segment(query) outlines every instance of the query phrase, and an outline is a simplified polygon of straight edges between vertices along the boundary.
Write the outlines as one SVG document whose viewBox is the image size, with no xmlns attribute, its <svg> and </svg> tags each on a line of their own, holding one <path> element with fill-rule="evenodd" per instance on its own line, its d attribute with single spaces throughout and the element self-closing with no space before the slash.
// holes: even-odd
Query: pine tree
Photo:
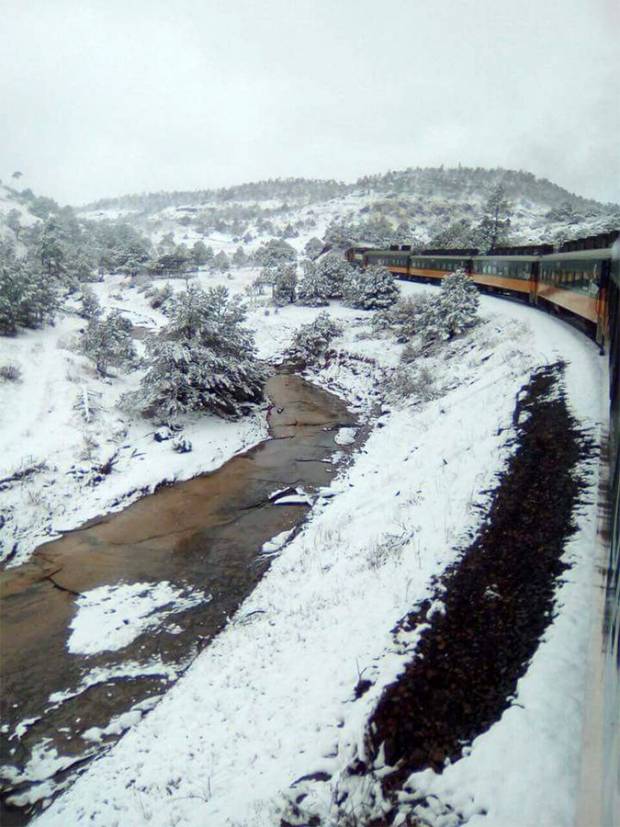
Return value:
<svg viewBox="0 0 620 827">
<path fill-rule="evenodd" d="M 241 416 L 253 403 L 261 401 L 266 372 L 256 357 L 253 336 L 242 324 L 245 319 L 245 311 L 238 298 L 231 298 L 224 287 L 213 288 L 206 291 L 195 285 L 190 285 L 187 290 L 178 294 L 170 301 L 169 322 L 160 335 L 147 342 L 148 368 L 142 380 L 139 391 L 130 398 L 145 415 L 156 417 L 163 421 L 171 421 L 181 414 L 191 411 L 206 411 L 229 417 Z"/>
<path fill-rule="evenodd" d="M 37 328 L 48 322 L 52 322 L 60 305 L 60 285 L 58 279 L 41 270 L 37 262 L 17 259 L 12 249 L 4 245 L 0 255 L 0 335 L 14 335 L 20 327 Z"/>
<path fill-rule="evenodd" d="M 282 306 L 293 303 L 295 299 L 297 280 L 296 266 L 292 265 L 281 265 L 275 269 L 272 292 L 273 303 L 277 306 Z"/>
<path fill-rule="evenodd" d="M 230 263 L 228 257 L 223 249 L 214 257 L 213 262 L 213 268 L 221 272 L 227 272 L 230 268 Z"/>
<path fill-rule="evenodd" d="M 351 269 L 351 273 L 343 285 L 343 296 L 345 303 L 357 308 L 369 310 L 389 307 L 396 302 L 400 294 L 400 290 L 391 273 L 385 267 L 368 267 L 362 270 Z"/>
<path fill-rule="evenodd" d="M 102 312 L 101 305 L 96 295 L 90 287 L 82 287 L 80 298 L 81 309 L 80 307 L 79 315 L 84 318 L 89 320 L 100 316 Z"/>
<path fill-rule="evenodd" d="M 324 248 L 324 243 L 319 239 L 315 237 L 311 237 L 304 247 L 304 254 L 311 260 L 315 260 L 322 252 Z"/>
<path fill-rule="evenodd" d="M 297 300 L 299 304 L 310 306 L 323 306 L 327 305 L 330 291 L 329 285 L 324 277 L 324 273 L 318 273 L 315 263 L 309 260 L 304 260 L 301 265 L 304 272 L 304 278 L 299 282 L 297 292 Z"/>
<path fill-rule="evenodd" d="M 342 327 L 330 317 L 327 312 L 323 311 L 311 323 L 301 326 L 295 335 L 287 356 L 291 362 L 304 366 L 316 361 L 325 354 L 332 339 L 342 333 Z"/>
<path fill-rule="evenodd" d="M 353 274 L 353 268 L 342 256 L 335 253 L 329 253 L 315 262 L 315 268 L 318 278 L 322 280 L 326 285 L 327 289 L 327 295 L 331 298 L 341 298 L 343 294 L 343 288 L 344 284 Z"/>
<path fill-rule="evenodd" d="M 485 252 L 490 251 L 499 245 L 508 241 L 508 233 L 511 223 L 510 217 L 511 213 L 510 205 L 505 196 L 505 191 L 502 184 L 498 184 L 492 191 L 485 205 L 483 217 L 478 227 L 478 234 L 480 246 Z"/>
<path fill-rule="evenodd" d="M 427 342 L 451 339 L 476 323 L 479 300 L 478 289 L 462 269 L 444 278 L 439 295 L 425 297 L 415 305 L 415 330 Z"/>
<path fill-rule="evenodd" d="M 280 264 L 285 263 L 295 263 L 297 256 L 295 249 L 284 240 L 276 239 L 272 239 L 264 243 L 258 248 L 254 254 L 254 259 L 258 265 L 265 267 L 276 267 Z"/>
<path fill-rule="evenodd" d="M 233 266 L 241 268 L 247 265 L 247 256 L 244 250 L 241 246 L 238 246 L 233 255 L 231 261 Z"/>
<path fill-rule="evenodd" d="M 135 358 L 136 354 L 131 335 L 132 325 L 119 311 L 114 310 L 105 319 L 95 314 L 89 321 L 88 326 L 82 337 L 81 347 L 83 352 L 94 361 L 98 372 L 103 376 L 107 376 L 109 367 L 123 367 L 131 365 Z"/>
</svg>

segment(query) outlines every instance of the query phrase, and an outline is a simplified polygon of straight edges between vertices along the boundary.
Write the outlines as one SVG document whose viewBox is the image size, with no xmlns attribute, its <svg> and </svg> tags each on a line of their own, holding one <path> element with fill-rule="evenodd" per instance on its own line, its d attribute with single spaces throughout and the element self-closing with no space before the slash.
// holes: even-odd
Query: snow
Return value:
<svg viewBox="0 0 620 827">
<path fill-rule="evenodd" d="M 77 612 L 70 624 L 71 632 L 67 645 L 70 652 L 76 654 L 91 654 L 124 648 L 148 629 L 159 626 L 163 620 L 173 614 L 195 606 L 210 599 L 207 595 L 195 590 L 184 592 L 166 581 L 156 583 L 139 583 L 102 586 L 81 594 L 76 600 Z"/>
<path fill-rule="evenodd" d="M 439 398 L 384 405 L 366 443 L 314 505 L 302 532 L 273 538 L 262 550 L 275 553 L 270 569 L 227 626 L 147 716 L 110 722 L 111 731 L 132 723 L 124 737 L 35 821 L 44 827 L 86 823 L 93 825 L 272 825 L 278 822 L 285 795 L 297 778 L 322 770 L 334 775 L 330 783 L 299 782 L 293 793 L 305 792 L 327 820 L 340 773 L 362 752 L 365 721 L 383 689 L 403 668 L 403 655 L 389 630 L 415 603 L 431 594 L 431 578 L 450 564 L 480 519 L 480 508 L 510 452 L 515 397 L 535 367 L 565 358 L 568 402 L 583 426 L 597 435 L 605 418 L 604 362 L 594 345 L 566 324 L 520 304 L 482 297 L 483 325 L 424 361 L 436 380 Z M 461 811 L 472 825 L 569 827 L 574 816 L 584 704 L 586 654 L 595 581 L 596 473 L 591 474 L 590 504 L 581 506 L 577 531 L 565 550 L 573 565 L 558 590 L 558 614 L 519 685 L 514 703 L 494 726 L 474 741 L 468 755 L 438 775 L 429 770 L 411 777 L 416 793 L 436 795 L 423 817 L 432 825 L 450 825 L 448 805 Z M 403 348 L 391 339 L 373 339 L 367 316 L 333 304 L 329 311 L 347 323 L 344 334 L 334 343 L 341 357 L 312 376 L 318 383 L 337 392 L 368 416 L 381 400 L 383 384 Z M 258 304 L 250 315 L 262 354 L 278 355 L 298 325 L 312 319 L 321 309 L 284 308 L 267 316 Z M 193 457 L 206 458 L 202 450 L 181 458 L 155 443 L 149 447 L 151 480 L 158 469 L 154 451 L 165 451 L 166 463 L 177 462 L 176 473 L 191 472 Z M 220 437 L 223 455 L 242 440 L 225 426 L 209 433 L 210 446 Z M 357 701 L 352 692 L 361 675 L 373 684 Z M 251 279 L 249 271 L 230 282 L 239 291 Z M 432 288 L 404 284 L 403 293 L 418 294 Z M 341 445 L 353 436 L 341 431 Z"/>
</svg>

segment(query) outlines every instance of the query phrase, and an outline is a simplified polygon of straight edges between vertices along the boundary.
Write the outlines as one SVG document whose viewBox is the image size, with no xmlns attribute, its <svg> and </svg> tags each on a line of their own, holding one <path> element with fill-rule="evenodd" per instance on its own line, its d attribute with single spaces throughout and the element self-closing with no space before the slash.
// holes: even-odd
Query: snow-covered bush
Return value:
<svg viewBox="0 0 620 827">
<path fill-rule="evenodd" d="M 273 280 L 273 301 L 276 306 L 283 306 L 294 302 L 297 282 L 297 277 L 295 265 L 287 265 L 283 264 L 276 268 Z"/>
<path fill-rule="evenodd" d="M 402 297 L 390 307 L 381 310 L 374 314 L 371 321 L 372 326 L 375 331 L 392 330 L 396 333 L 397 337 L 408 338 L 415 334 L 416 330 L 416 322 L 420 298 Z"/>
<path fill-rule="evenodd" d="M 310 364 L 317 361 L 327 351 L 330 341 L 342 332 L 341 326 L 329 316 L 327 312 L 321 312 L 313 322 L 301 326 L 295 335 L 287 356 L 291 362 L 303 365 Z"/>
<path fill-rule="evenodd" d="M 165 312 L 174 294 L 174 292 L 170 284 L 167 283 L 160 288 L 153 288 L 149 293 L 149 304 L 154 309 L 160 309 Z"/>
<path fill-rule="evenodd" d="M 100 316 L 102 311 L 100 303 L 96 295 L 91 288 L 86 286 L 81 289 L 79 314 L 82 318 L 91 319 Z"/>
<path fill-rule="evenodd" d="M 437 390 L 434 383 L 434 378 L 428 368 L 423 367 L 419 368 L 402 362 L 393 372 L 386 383 L 386 396 L 396 401 L 409 400 L 426 402 L 431 400 L 437 396 Z"/>
<path fill-rule="evenodd" d="M 345 302 L 351 306 L 362 309 L 379 309 L 389 307 L 396 302 L 400 294 L 400 290 L 391 273 L 386 268 L 378 266 L 359 270 L 350 267 L 350 273 L 343 285 L 343 297 Z"/>
<path fill-rule="evenodd" d="M 417 303 L 415 323 L 415 332 L 420 334 L 425 341 L 448 340 L 459 334 L 476 323 L 479 301 L 478 289 L 463 270 L 459 270 L 443 279 L 439 295 L 425 297 Z"/>
<path fill-rule="evenodd" d="M 190 411 L 206 411 L 235 418 L 245 412 L 251 404 L 260 401 L 266 376 L 264 368 L 256 359 L 253 336 L 242 324 L 245 318 L 245 311 L 238 298 L 231 298 L 224 286 L 205 290 L 191 284 L 187 290 L 177 294 L 171 302 L 169 313 L 170 320 L 159 336 L 146 341 L 148 368 L 136 393 L 128 396 L 127 401 L 143 413 L 165 422 L 173 421 L 177 416 Z"/>
<path fill-rule="evenodd" d="M 101 375 L 106 376 L 110 367 L 123 367 L 131 365 L 135 358 L 136 353 L 131 335 L 132 323 L 116 310 L 103 318 L 96 316 L 90 319 L 88 326 L 82 336 L 81 348 L 84 353 L 95 362 L 96 368 Z"/>
<path fill-rule="evenodd" d="M 56 277 L 44 272 L 32 262 L 18 260 L 10 249 L 1 249 L 0 254 L 0 335 L 14 335 L 20 327 L 37 328 L 48 322 L 52 322 L 60 305 L 60 283 Z"/>
<path fill-rule="evenodd" d="M 193 447 L 191 441 L 185 437 L 179 436 L 172 440 L 172 447 L 175 452 L 180 453 L 188 453 L 192 451 Z"/>
<path fill-rule="evenodd" d="M 0 365 L 0 381 L 5 382 L 12 382 L 16 383 L 21 381 L 22 375 L 21 369 L 18 365 L 11 363 Z"/>
<path fill-rule="evenodd" d="M 317 307 L 327 305 L 330 291 L 329 286 L 324 277 L 323 273 L 318 272 L 314 262 L 306 260 L 302 264 L 304 275 L 303 279 L 299 282 L 297 292 L 297 302 L 304 305 Z"/>
<path fill-rule="evenodd" d="M 330 253 L 315 261 L 315 269 L 316 277 L 326 285 L 328 298 L 342 298 L 343 294 L 344 285 L 357 271 L 341 255 L 334 253 Z"/>
</svg>

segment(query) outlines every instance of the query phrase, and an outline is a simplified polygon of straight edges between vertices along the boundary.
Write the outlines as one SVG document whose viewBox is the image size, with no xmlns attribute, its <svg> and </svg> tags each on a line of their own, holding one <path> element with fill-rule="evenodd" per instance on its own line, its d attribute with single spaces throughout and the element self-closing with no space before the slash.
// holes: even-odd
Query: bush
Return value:
<svg viewBox="0 0 620 827">
<path fill-rule="evenodd" d="M 83 287 L 81 291 L 80 300 L 81 308 L 80 306 L 79 314 L 81 317 L 89 320 L 100 316 L 102 311 L 101 306 L 97 297 L 91 288 Z"/>
<path fill-rule="evenodd" d="M 162 288 L 153 288 L 150 292 L 149 296 L 150 300 L 150 306 L 154 309 L 161 309 L 164 313 L 170 304 L 170 300 L 174 297 L 174 292 L 169 284 L 167 282 Z"/>
<path fill-rule="evenodd" d="M 131 335 L 132 325 L 130 321 L 121 315 L 120 311 L 114 311 L 104 318 L 96 316 L 90 319 L 88 326 L 82 337 L 81 348 L 84 353 L 95 362 L 97 371 L 104 376 L 108 375 L 108 370 L 110 366 L 121 367 L 129 365 L 134 361 L 136 354 Z"/>
<path fill-rule="evenodd" d="M 439 296 L 426 297 L 418 303 L 415 314 L 415 332 L 419 333 L 425 341 L 448 340 L 462 333 L 478 321 L 479 292 L 476 287 L 463 270 L 459 270 L 443 279 Z"/>
<path fill-rule="evenodd" d="M 0 381 L 7 382 L 12 382 L 16 383 L 21 381 L 22 377 L 22 372 L 20 367 L 11 363 L 0 365 Z"/>
<path fill-rule="evenodd" d="M 369 310 L 387 308 L 396 302 L 400 294 L 400 290 L 391 273 L 385 267 L 369 267 L 362 270 L 355 270 L 351 267 L 351 272 L 343 285 L 343 300 L 352 307 Z"/>
<path fill-rule="evenodd" d="M 434 383 L 434 377 L 428 368 L 414 368 L 402 363 L 394 370 L 387 383 L 386 390 L 389 397 L 395 400 L 413 399 L 417 401 L 427 402 L 437 397 L 437 390 Z"/>
<path fill-rule="evenodd" d="M 330 341 L 342 332 L 340 325 L 332 319 L 326 312 L 321 312 L 313 322 L 302 326 L 297 332 L 293 340 L 292 345 L 287 354 L 291 361 L 305 365 L 315 362 L 326 353 Z"/>
<path fill-rule="evenodd" d="M 208 411 L 222 416 L 237 417 L 244 413 L 250 405 L 262 400 L 265 371 L 257 359 L 252 334 L 242 326 L 246 312 L 237 298 L 230 298 L 227 290 L 221 287 L 204 290 L 192 284 L 187 290 L 177 294 L 171 302 L 169 314 L 170 320 L 159 336 L 147 341 L 148 367 L 137 392 L 126 397 L 127 401 L 146 415 L 169 423 L 181 414 L 192 411 Z"/>
</svg>

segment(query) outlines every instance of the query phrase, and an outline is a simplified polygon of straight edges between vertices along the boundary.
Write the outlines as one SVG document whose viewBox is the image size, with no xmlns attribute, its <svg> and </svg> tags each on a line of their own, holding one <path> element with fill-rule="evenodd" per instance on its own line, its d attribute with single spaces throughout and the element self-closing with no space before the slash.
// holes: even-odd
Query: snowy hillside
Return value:
<svg viewBox="0 0 620 827">
<path fill-rule="evenodd" d="M 352 184 L 298 179 L 269 181 L 212 191 L 158 193 L 103 200 L 79 210 L 81 215 L 93 219 L 122 217 L 134 223 L 156 241 L 167 232 L 173 232 L 176 240 L 188 243 L 201 238 L 218 250 L 233 251 L 232 245 L 243 244 L 248 252 L 253 240 L 263 241 L 270 236 L 285 238 L 300 249 L 310 237 L 324 238 L 329 225 L 353 224 L 352 241 L 378 243 L 383 235 L 386 243 L 392 241 L 428 243 L 453 224 L 464 221 L 474 223 L 480 218 L 486 197 L 499 183 L 503 186 L 512 209 L 511 240 L 515 243 L 561 240 L 615 227 L 620 221 L 620 206 L 603 204 L 577 196 L 548 181 L 524 172 L 462 168 L 453 169 L 421 169 L 390 172 L 382 176 L 365 177 Z"/>
</svg>

